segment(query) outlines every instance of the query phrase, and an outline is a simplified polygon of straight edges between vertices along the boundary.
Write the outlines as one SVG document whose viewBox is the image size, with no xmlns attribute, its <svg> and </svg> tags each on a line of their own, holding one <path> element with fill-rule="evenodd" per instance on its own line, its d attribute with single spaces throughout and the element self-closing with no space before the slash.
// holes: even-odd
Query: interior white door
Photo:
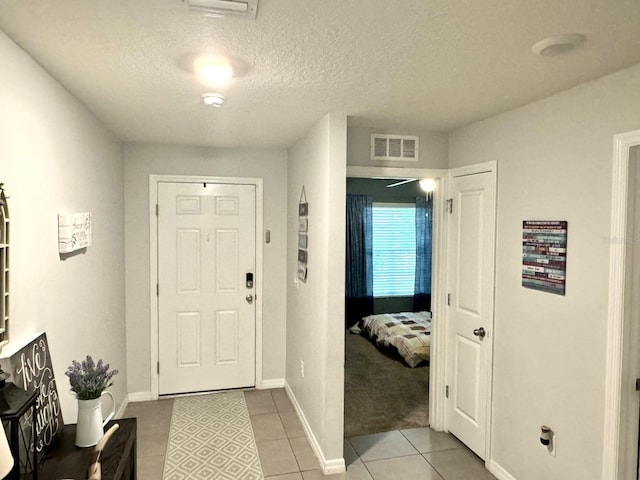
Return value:
<svg viewBox="0 0 640 480">
<path fill-rule="evenodd" d="M 158 230 L 159 394 L 170 394 L 255 386 L 255 288 L 253 276 L 255 272 L 255 185 L 184 183 L 159 183 L 158 188 Z"/>
<path fill-rule="evenodd" d="M 640 243 L 633 241 L 626 244 L 625 260 L 626 258 L 625 273 L 623 351 L 628 353 L 623 357 L 622 368 L 622 394 L 620 398 L 621 416 L 623 427 L 623 435 L 620 443 L 619 466 L 619 478 L 640 479 L 639 465 L 640 439 L 639 419 L 640 411 L 640 394 L 636 389 L 636 379 L 640 378 L 640 349 L 636 346 L 640 345 L 640 287 Z M 627 238 L 636 239 L 640 237 L 640 147 L 635 147 L 630 150 L 627 205 Z"/>
<path fill-rule="evenodd" d="M 455 172 L 452 179 L 452 201 L 449 228 L 450 247 L 448 292 L 449 296 L 448 321 L 447 398 L 447 428 L 481 458 L 485 458 L 491 371 L 492 334 L 494 302 L 495 210 L 495 171 L 455 177 Z"/>
</svg>

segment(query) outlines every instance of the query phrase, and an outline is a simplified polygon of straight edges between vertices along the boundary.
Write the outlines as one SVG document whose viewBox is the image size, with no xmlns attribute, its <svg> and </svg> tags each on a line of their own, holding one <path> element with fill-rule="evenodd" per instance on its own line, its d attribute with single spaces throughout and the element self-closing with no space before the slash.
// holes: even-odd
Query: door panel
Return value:
<svg viewBox="0 0 640 480">
<path fill-rule="evenodd" d="M 457 202 L 460 217 L 458 227 L 457 251 L 459 256 L 457 263 L 458 270 L 457 275 L 457 307 L 476 317 L 480 316 L 481 300 L 482 248 L 483 239 L 482 234 L 482 209 L 483 191 L 459 191 Z"/>
<path fill-rule="evenodd" d="M 200 293 L 200 274 L 201 256 L 200 243 L 201 231 L 198 229 L 176 229 L 177 239 L 176 252 L 177 256 L 176 265 L 178 277 L 177 280 L 177 292 L 182 294 L 189 293 Z"/>
<path fill-rule="evenodd" d="M 477 174 L 453 177 L 453 211 L 449 219 L 449 230 L 451 250 L 449 254 L 449 278 L 450 305 L 448 311 L 448 344 L 447 375 L 449 387 L 449 398 L 447 404 L 447 428 L 480 457 L 484 459 L 486 452 L 487 417 L 490 388 L 490 362 L 492 345 L 494 269 L 495 215 L 495 172 L 486 172 Z"/>
<path fill-rule="evenodd" d="M 200 345 L 199 339 L 201 335 L 201 316 L 200 312 L 182 312 L 177 315 L 176 329 L 177 337 L 177 363 L 179 367 L 187 367 L 198 366 L 201 364 Z"/>
<path fill-rule="evenodd" d="M 215 272 L 216 279 L 215 284 L 216 293 L 233 293 L 238 292 L 239 286 L 238 276 L 239 272 L 238 259 L 239 261 L 238 246 L 239 242 L 237 230 L 230 230 L 216 229 L 215 254 L 215 260 L 218 267 Z"/>
<path fill-rule="evenodd" d="M 480 354 L 480 350 L 477 343 L 457 334 L 456 339 L 456 368 L 454 385 L 457 387 L 453 392 L 454 406 L 456 413 L 465 417 L 472 424 L 477 425 L 479 420 L 478 409 L 478 398 L 479 388 L 478 375 Z"/>
<path fill-rule="evenodd" d="M 216 365 L 238 363 L 239 326 L 238 315 L 238 311 L 218 311 L 216 314 L 216 337 L 217 341 L 216 356 Z"/>
<path fill-rule="evenodd" d="M 159 295 L 158 300 L 159 322 L 159 394 L 170 394 L 255 386 L 255 304 L 244 297 L 255 296 L 255 284 L 248 289 L 244 280 L 247 273 L 255 273 L 255 185 L 160 183 L 158 187 L 158 263 Z"/>
</svg>

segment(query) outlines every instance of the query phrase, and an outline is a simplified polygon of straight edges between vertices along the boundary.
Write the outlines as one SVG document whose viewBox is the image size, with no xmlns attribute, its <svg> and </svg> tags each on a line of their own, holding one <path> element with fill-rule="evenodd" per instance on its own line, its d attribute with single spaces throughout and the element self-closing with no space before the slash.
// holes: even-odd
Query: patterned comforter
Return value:
<svg viewBox="0 0 640 480">
<path fill-rule="evenodd" d="M 414 367 L 423 362 L 429 360 L 430 352 L 431 318 L 431 312 L 404 312 L 396 313 L 371 315 L 363 318 L 357 325 L 361 332 L 381 347 L 394 347 L 410 367 Z"/>
</svg>

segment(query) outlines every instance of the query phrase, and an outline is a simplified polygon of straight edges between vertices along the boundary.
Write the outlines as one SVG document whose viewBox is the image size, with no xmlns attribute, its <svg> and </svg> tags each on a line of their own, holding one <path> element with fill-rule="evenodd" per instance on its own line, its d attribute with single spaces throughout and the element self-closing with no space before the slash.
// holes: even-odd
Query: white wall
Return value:
<svg viewBox="0 0 640 480">
<path fill-rule="evenodd" d="M 498 160 L 498 202 L 497 223 L 494 403 L 492 455 L 494 461 L 519 480 L 536 479 L 600 479 L 602 463 L 606 317 L 608 296 L 608 274 L 613 134 L 640 129 L 640 69 L 639 65 L 454 132 L 450 136 L 450 166 L 454 167 L 492 160 Z M 521 242 L 522 220 L 568 220 L 568 241 L 566 297 L 526 289 L 521 286 Z M 553 458 L 540 447 L 538 439 L 541 424 L 548 424 L 558 434 L 557 457 Z"/>
<path fill-rule="evenodd" d="M 287 332 L 287 358 L 286 381 L 311 429 L 324 460 L 331 465 L 340 465 L 342 457 L 344 368 L 344 278 L 346 171 L 346 117 L 336 114 L 328 114 L 313 127 L 289 152 L 288 207 Z M 303 186 L 309 203 L 308 264 L 308 277 L 306 283 L 300 282 L 297 289 L 294 283 L 297 267 L 298 206 Z M 300 361 L 304 362 L 304 379 L 301 375 Z"/>
<path fill-rule="evenodd" d="M 448 133 L 426 131 L 414 129 L 410 130 L 394 128 L 380 129 L 382 128 L 348 127 L 347 132 L 347 162 L 349 166 L 385 167 L 414 168 L 429 168 L 434 169 L 447 168 L 448 162 Z M 394 134 L 419 136 L 419 162 L 374 161 L 370 159 L 370 134 Z"/>
<path fill-rule="evenodd" d="M 264 191 L 264 228 L 271 231 L 271 244 L 264 244 L 263 327 L 263 380 L 284 380 L 286 351 L 285 346 L 286 328 L 285 289 L 286 255 L 286 195 L 287 159 L 285 150 L 263 149 L 219 149 L 157 144 L 124 144 L 125 171 L 126 290 L 127 341 L 130 346 L 127 352 L 127 361 L 129 376 L 129 392 L 135 394 L 149 394 L 151 388 L 150 371 L 149 240 L 149 174 L 160 174 L 216 176 L 262 178 Z"/>
<path fill-rule="evenodd" d="M 0 32 L 0 178 L 8 194 L 11 222 L 11 298 L 10 343 L 4 354 L 41 330 L 46 331 L 65 422 L 75 424 L 77 407 L 64 372 L 73 359 L 82 360 L 87 354 L 103 359 L 120 371 L 111 390 L 120 406 L 126 396 L 127 375 L 125 346 L 123 166 L 120 143 L 94 116 L 4 34 Z M 61 260 L 58 254 L 57 213 L 93 212 L 93 244 L 83 253 Z"/>
</svg>

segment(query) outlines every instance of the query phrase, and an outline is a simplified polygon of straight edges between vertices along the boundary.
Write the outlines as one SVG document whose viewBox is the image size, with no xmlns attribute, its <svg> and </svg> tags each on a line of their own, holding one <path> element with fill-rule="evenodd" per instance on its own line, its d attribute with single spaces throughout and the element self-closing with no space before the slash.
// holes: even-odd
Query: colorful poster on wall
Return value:
<svg viewBox="0 0 640 480">
<path fill-rule="evenodd" d="M 566 276 L 567 232 L 567 221 L 523 221 L 523 234 L 522 239 L 523 251 L 522 286 L 528 288 L 565 296 Z"/>
</svg>

